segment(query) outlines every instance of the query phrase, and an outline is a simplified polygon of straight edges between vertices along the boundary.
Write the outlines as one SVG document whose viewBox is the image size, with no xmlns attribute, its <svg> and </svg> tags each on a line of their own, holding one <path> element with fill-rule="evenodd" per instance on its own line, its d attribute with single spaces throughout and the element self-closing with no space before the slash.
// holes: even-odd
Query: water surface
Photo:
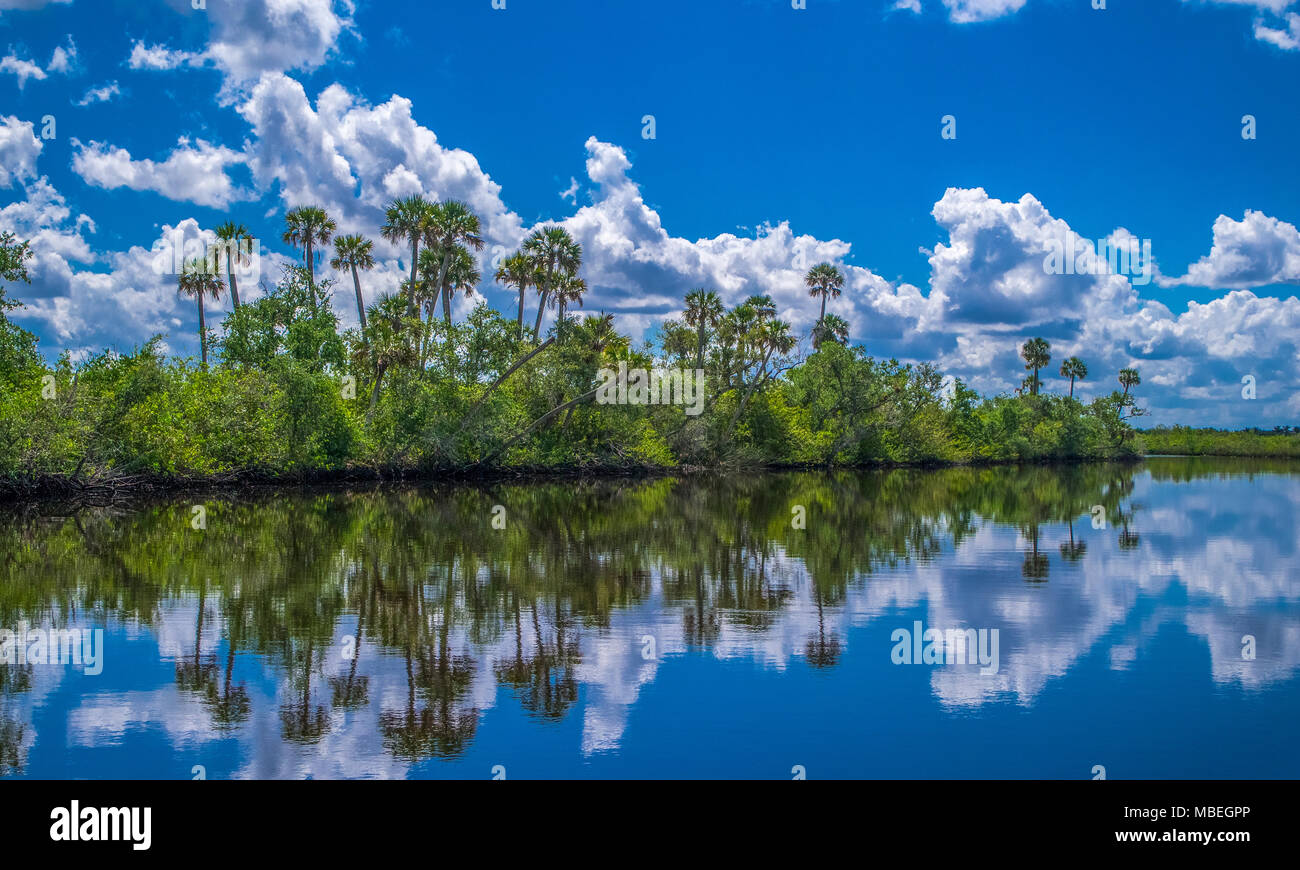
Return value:
<svg viewBox="0 0 1300 870">
<path fill-rule="evenodd" d="M 1133 778 L 1300 777 L 1296 724 L 1300 711 L 1300 576 L 1295 543 L 1300 507 L 1300 463 L 1168 458 L 1138 466 L 768 474 L 665 480 L 325 491 L 206 500 L 206 529 L 195 529 L 194 500 L 49 517 L 38 510 L 0 515 L 0 624 L 104 630 L 102 667 L 0 664 L 0 776 L 193 778 L 708 777 L 988 777 Z M 997 671 L 983 674 L 979 663 L 895 664 L 895 631 L 923 628 L 998 631 Z"/>
</svg>

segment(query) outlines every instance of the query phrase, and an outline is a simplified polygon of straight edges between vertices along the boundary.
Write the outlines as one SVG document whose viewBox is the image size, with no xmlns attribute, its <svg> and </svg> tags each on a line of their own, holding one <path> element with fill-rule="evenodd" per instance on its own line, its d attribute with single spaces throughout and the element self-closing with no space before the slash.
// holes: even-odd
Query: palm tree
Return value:
<svg viewBox="0 0 1300 870">
<path fill-rule="evenodd" d="M 565 275 L 573 275 L 578 272 L 582 259 L 582 248 L 562 226 L 550 225 L 535 230 L 523 244 L 522 251 L 530 259 L 538 276 L 540 299 L 534 330 L 534 339 L 538 339 L 541 320 L 552 290 Z"/>
<path fill-rule="evenodd" d="M 522 341 L 525 298 L 528 287 L 536 285 L 537 275 L 529 258 L 521 250 L 503 260 L 495 275 L 495 280 L 505 286 L 517 288 L 519 295 L 519 309 L 517 325 L 517 340 Z"/>
<path fill-rule="evenodd" d="M 1021 355 L 1026 363 L 1025 368 L 1034 372 L 1029 380 L 1031 394 L 1037 396 L 1039 391 L 1040 380 L 1038 374 L 1039 370 L 1048 366 L 1050 362 L 1050 345 L 1045 339 L 1035 338 L 1025 343 L 1021 350 Z"/>
<path fill-rule="evenodd" d="M 365 358 L 373 368 L 375 376 L 367 418 L 367 422 L 374 416 L 383 377 L 392 366 L 414 365 L 418 358 L 418 352 L 411 342 L 411 334 L 418 323 L 405 314 L 404 301 L 400 294 L 386 294 L 377 299 L 369 310 L 369 326 L 365 351 Z"/>
<path fill-rule="evenodd" d="M 805 278 L 805 283 L 809 290 L 810 297 L 821 297 L 821 307 L 818 323 L 819 327 L 825 318 L 826 303 L 829 297 L 839 298 L 846 279 L 838 268 L 830 263 L 822 263 L 813 267 L 807 274 Z M 814 347 L 819 342 L 815 338 Z"/>
<path fill-rule="evenodd" d="M 1069 395 L 1072 399 L 1076 380 L 1085 380 L 1088 373 L 1088 368 L 1085 362 L 1080 358 L 1076 356 L 1072 356 L 1063 362 L 1060 369 L 1060 376 L 1070 379 L 1070 391 Z"/>
<path fill-rule="evenodd" d="M 763 294 L 749 296 L 743 304 L 751 310 L 759 322 L 763 322 L 775 317 L 777 310 L 776 305 L 769 295 Z"/>
<path fill-rule="evenodd" d="M 233 305 L 236 310 L 241 304 L 238 292 L 236 279 L 233 269 L 234 263 L 242 264 L 248 261 L 249 255 L 244 249 L 245 239 L 251 243 L 251 238 L 247 229 L 244 225 L 227 222 L 216 228 L 215 233 L 221 243 L 220 248 L 224 251 L 226 259 L 226 266 Z"/>
<path fill-rule="evenodd" d="M 567 274 L 562 277 L 554 287 L 552 291 L 552 297 L 558 307 L 558 324 L 563 325 L 566 321 L 566 312 L 568 305 L 576 303 L 580 308 L 582 304 L 582 298 L 588 288 L 584 279 L 572 274 Z"/>
<path fill-rule="evenodd" d="M 302 206 L 290 210 L 285 216 L 286 229 L 283 235 L 284 242 L 296 247 L 301 246 L 304 250 L 304 257 L 309 273 L 309 280 L 312 291 L 312 303 L 314 308 L 316 303 L 314 272 L 314 248 L 316 244 L 324 245 L 329 243 L 337 226 L 334 220 L 328 216 L 324 209 L 314 206 Z"/>
<path fill-rule="evenodd" d="M 822 342 L 828 340 L 845 345 L 849 337 L 849 324 L 842 318 L 834 314 L 824 315 L 814 330 L 814 345 L 819 347 Z"/>
<path fill-rule="evenodd" d="M 481 234 L 480 220 L 465 203 L 457 200 L 450 200 L 434 205 L 431 211 L 429 227 L 426 238 L 428 244 L 442 251 L 442 262 L 435 287 L 441 289 L 446 325 L 451 326 L 450 291 L 446 283 L 447 272 L 456 256 L 457 248 L 466 248 L 476 251 L 482 250 L 485 244 Z"/>
<path fill-rule="evenodd" d="M 412 250 L 407 315 L 413 316 L 416 308 L 417 272 L 419 261 L 420 243 L 427 236 L 432 220 L 433 204 L 420 195 L 394 200 L 386 210 L 386 220 L 381 229 L 381 236 L 392 243 L 409 242 Z"/>
<path fill-rule="evenodd" d="M 690 293 L 685 297 L 686 307 L 683 318 L 687 324 L 696 328 L 697 334 L 697 346 L 696 369 L 704 369 L 704 348 L 707 328 L 717 328 L 724 311 L 723 303 L 716 292 L 700 289 Z"/>
<path fill-rule="evenodd" d="M 1131 388 L 1135 387 L 1141 384 L 1141 378 L 1138 370 L 1134 368 L 1125 368 L 1120 370 L 1118 377 L 1119 382 L 1124 389 L 1123 396 L 1127 400 Z"/>
<path fill-rule="evenodd" d="M 750 400 L 760 387 L 772 377 L 772 373 L 767 371 L 767 366 L 773 355 L 783 356 L 791 351 L 796 343 L 789 324 L 784 321 L 774 319 L 761 322 L 753 329 L 756 334 L 754 340 L 755 350 L 762 353 L 761 362 L 748 389 L 739 402 L 727 429 L 727 439 L 729 439 Z"/>
<path fill-rule="evenodd" d="M 220 299 L 220 295 L 224 290 L 224 283 L 219 273 L 219 266 L 211 259 L 197 258 L 185 263 L 178 278 L 178 292 L 182 295 L 197 299 L 199 319 L 199 333 L 203 367 L 207 366 L 206 328 L 205 323 L 204 298 L 209 297 L 215 301 Z"/>
<path fill-rule="evenodd" d="M 363 339 L 364 342 L 367 323 L 367 318 L 360 284 L 358 270 L 371 270 L 376 264 L 372 253 L 373 243 L 359 235 L 346 235 L 334 240 L 335 255 L 329 265 L 336 270 L 350 269 L 354 282 L 355 293 Z"/>
</svg>

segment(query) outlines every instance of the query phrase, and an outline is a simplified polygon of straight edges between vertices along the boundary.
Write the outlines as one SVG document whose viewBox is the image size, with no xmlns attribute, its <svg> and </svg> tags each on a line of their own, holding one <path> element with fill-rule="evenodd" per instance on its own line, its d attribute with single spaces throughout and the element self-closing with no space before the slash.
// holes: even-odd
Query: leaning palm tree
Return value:
<svg viewBox="0 0 1300 870">
<path fill-rule="evenodd" d="M 1086 363 L 1080 358 L 1076 356 L 1072 356 L 1064 361 L 1061 366 L 1060 371 L 1061 376 L 1070 380 L 1070 390 L 1069 397 L 1073 398 L 1074 389 L 1076 380 L 1085 380 L 1088 373 L 1088 369 Z"/>
<path fill-rule="evenodd" d="M 410 279 L 408 285 L 407 314 L 412 317 L 416 311 L 417 273 L 419 264 L 420 244 L 427 237 L 432 220 L 434 205 L 419 194 L 394 201 L 386 210 L 385 222 L 381 229 L 381 236 L 392 243 L 409 242 L 412 250 Z"/>
<path fill-rule="evenodd" d="M 372 251 L 374 243 L 359 235 L 346 235 L 334 240 L 335 255 L 330 262 L 331 269 L 340 270 L 349 269 L 353 278 L 363 340 L 367 325 L 366 311 L 359 281 L 359 270 L 369 270 L 376 266 Z"/>
<path fill-rule="evenodd" d="M 314 272 L 314 248 L 316 244 L 324 245 L 329 243 L 337 226 L 334 220 L 328 216 L 324 209 L 314 206 L 301 206 L 293 209 L 286 213 L 285 218 L 286 229 L 283 235 L 284 242 L 304 249 L 304 258 L 309 274 L 309 280 L 312 291 L 312 304 L 316 304 Z"/>
<path fill-rule="evenodd" d="M 538 274 L 538 286 L 540 297 L 538 312 L 534 328 L 534 340 L 539 336 L 541 320 L 552 290 L 564 276 L 577 274 L 582 260 L 582 248 L 562 226 L 550 225 L 534 231 L 523 244 L 522 251 L 529 258 Z"/>
<path fill-rule="evenodd" d="M 426 241 L 430 245 L 438 248 L 442 254 L 441 266 L 435 287 L 441 289 L 446 326 L 451 326 L 450 291 L 446 284 L 446 276 L 457 254 L 457 249 L 482 250 L 485 245 L 478 216 L 463 201 L 449 200 L 435 205 L 432 210 Z"/>
<path fill-rule="evenodd" d="M 521 250 L 503 260 L 495 275 L 495 280 L 503 285 L 516 288 L 519 294 L 519 308 L 517 326 L 517 340 L 522 341 L 524 326 L 523 322 L 526 290 L 537 283 L 537 274 L 530 260 Z"/>
<path fill-rule="evenodd" d="M 178 292 L 182 295 L 197 299 L 199 322 L 199 329 L 202 363 L 205 368 L 208 362 L 204 302 L 205 296 L 217 302 L 224 289 L 224 283 L 219 273 L 219 267 L 213 259 L 196 258 L 185 264 L 178 278 Z"/>
<path fill-rule="evenodd" d="M 245 250 L 246 242 L 251 245 L 251 237 L 245 225 L 227 222 L 216 228 L 215 233 L 220 243 L 220 249 L 225 253 L 226 267 L 233 306 L 237 310 L 241 305 L 234 270 L 234 264 L 242 265 L 248 261 L 250 254 Z"/>
<path fill-rule="evenodd" d="M 1049 365 L 1051 359 L 1050 354 L 1050 344 L 1043 338 L 1034 338 L 1025 343 L 1021 350 L 1021 355 L 1026 364 L 1025 368 L 1032 371 L 1032 377 L 1028 380 L 1031 394 L 1037 396 L 1040 384 L 1039 371 Z"/>
<path fill-rule="evenodd" d="M 1138 370 L 1134 368 L 1125 368 L 1120 370 L 1118 377 L 1119 382 L 1124 389 L 1123 396 L 1127 400 L 1131 388 L 1141 385 L 1141 378 Z"/>
<path fill-rule="evenodd" d="M 696 369 L 704 369 L 704 348 L 706 337 L 706 329 L 717 327 L 723 315 L 724 309 L 723 303 L 716 292 L 701 289 L 688 293 L 685 298 L 686 306 L 683 318 L 688 325 L 695 327 L 697 335 Z"/>
<path fill-rule="evenodd" d="M 841 294 L 845 281 L 845 277 L 837 267 L 830 263 L 822 263 L 813 267 L 805 277 L 805 283 L 809 290 L 810 297 L 821 297 L 821 308 L 818 322 L 819 326 L 825 318 L 825 314 L 827 299 L 831 297 L 838 298 Z"/>
</svg>

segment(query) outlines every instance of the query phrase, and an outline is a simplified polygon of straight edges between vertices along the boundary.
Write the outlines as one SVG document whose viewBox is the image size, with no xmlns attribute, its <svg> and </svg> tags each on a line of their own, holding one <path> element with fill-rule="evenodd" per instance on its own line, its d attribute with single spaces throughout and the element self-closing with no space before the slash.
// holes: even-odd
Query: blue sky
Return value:
<svg viewBox="0 0 1300 870">
<path fill-rule="evenodd" d="M 708 285 L 732 302 L 765 291 L 805 334 L 818 312 L 799 281 L 804 268 L 826 258 L 846 267 L 849 286 L 831 306 L 875 355 L 934 361 L 987 393 L 1014 388 L 1022 376 L 1015 349 L 1027 336 L 1047 336 L 1058 359 L 1076 352 L 1093 366 L 1084 397 L 1111 390 L 1119 366 L 1139 366 L 1153 422 L 1262 425 L 1299 422 L 1300 192 L 1295 156 L 1300 135 L 1300 0 L 1109 0 L 1101 11 L 1088 0 L 811 0 L 799 11 L 787 0 L 684 0 L 599 4 L 574 0 L 456 0 L 407 4 L 333 0 L 209 0 L 197 11 L 190 0 L 0 0 L 0 227 L 34 240 L 33 286 L 9 291 L 28 304 L 18 319 L 41 336 L 46 355 L 134 345 L 161 331 L 174 353 L 195 353 L 196 313 L 153 262 L 167 238 L 200 239 L 231 215 L 262 239 L 261 277 L 271 281 L 293 254 L 278 242 L 283 210 L 306 202 L 324 205 L 345 229 L 376 237 L 384 203 L 406 193 L 466 199 L 486 222 L 486 267 L 541 221 L 563 221 L 586 248 L 587 308 L 614 311 L 622 328 L 640 338 L 677 311 L 684 292 Z M 1050 275 L 1043 256 L 1055 239 L 1104 239 L 1116 233 L 1151 244 L 1153 272 Z M 394 288 L 406 263 L 400 250 L 378 241 L 382 265 L 362 279 L 368 299 Z M 480 288 L 489 302 L 511 312 L 513 296 L 489 283 Z M 1257 399 L 1243 400 L 1241 379 L 1256 378 Z M 956 138 L 941 137 L 943 116 L 955 117 Z M 343 292 L 337 306 L 346 323 L 356 318 Z M 655 116 L 655 139 L 643 138 L 643 116 Z M 1256 138 L 1243 138 L 1243 116 L 1255 117 Z"/>
</svg>

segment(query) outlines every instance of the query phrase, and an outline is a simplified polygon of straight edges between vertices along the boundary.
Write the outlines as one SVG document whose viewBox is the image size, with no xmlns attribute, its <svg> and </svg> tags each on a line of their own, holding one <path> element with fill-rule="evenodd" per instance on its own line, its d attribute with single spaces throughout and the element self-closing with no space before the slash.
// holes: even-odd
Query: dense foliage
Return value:
<svg viewBox="0 0 1300 870">
<path fill-rule="evenodd" d="M 1156 427 L 1143 433 L 1149 452 L 1155 454 L 1272 457 L 1287 457 L 1300 458 L 1300 430 L 1293 428 L 1281 428 L 1269 431 L 1254 429 L 1234 431 L 1203 428 L 1178 427 Z"/>
<path fill-rule="evenodd" d="M 1060 366 L 1071 394 L 1050 395 L 1040 374 L 1052 360 L 1045 340 L 1026 341 L 1023 352 L 1029 377 L 1015 395 L 984 397 L 934 368 L 872 358 L 866 348 L 847 346 L 848 323 L 825 311 L 826 300 L 839 295 L 844 278 L 831 263 L 812 268 L 806 283 L 820 314 L 806 344 L 781 320 L 770 297 L 755 296 L 728 310 L 714 291 L 688 293 L 682 318 L 665 321 L 639 348 L 617 330 L 611 314 L 572 316 L 583 300 L 582 249 L 562 227 L 542 227 L 500 266 L 494 278 L 519 292 L 518 317 L 507 317 L 481 302 L 462 322 L 453 319 L 451 301 L 483 281 L 471 252 L 482 247 L 477 217 L 461 202 L 430 203 L 414 196 L 392 204 L 382 234 L 411 248 L 411 274 L 397 289 L 364 308 L 357 273 L 375 267 L 370 241 L 358 235 L 333 238 L 334 222 L 320 208 L 298 208 L 286 215 L 285 242 L 302 248 L 305 265 L 286 268 L 275 286 L 239 296 L 233 270 L 250 248 L 244 227 L 224 224 L 209 255 L 184 264 L 177 290 L 198 304 L 201 360 L 168 357 L 160 336 L 127 353 L 106 352 L 75 363 L 66 355 L 51 367 L 36 352 L 36 338 L 4 316 L 17 303 L 0 293 L 0 477 L 9 482 L 137 476 L 188 478 L 216 475 L 298 476 L 322 473 L 384 473 L 491 466 L 573 468 L 762 464 L 956 463 L 1129 456 L 1143 451 L 1129 420 L 1142 415 L 1132 391 L 1141 381 L 1135 369 L 1119 372 L 1119 389 L 1086 405 L 1072 398 L 1075 381 L 1087 377 L 1087 364 L 1073 357 Z M 602 370 L 701 370 L 705 378 L 694 414 L 683 404 L 607 404 L 597 396 Z M 332 305 L 334 278 L 317 275 L 315 262 L 332 239 L 330 266 L 355 294 L 361 327 L 343 331 Z M 26 282 L 27 245 L 5 235 L 1 255 L 6 283 Z M 233 311 L 213 330 L 204 314 L 204 301 L 218 298 L 232 290 Z M 539 296 L 536 319 L 529 324 L 524 305 L 531 289 Z M 542 314 L 555 308 L 555 326 L 542 334 Z"/>
</svg>

